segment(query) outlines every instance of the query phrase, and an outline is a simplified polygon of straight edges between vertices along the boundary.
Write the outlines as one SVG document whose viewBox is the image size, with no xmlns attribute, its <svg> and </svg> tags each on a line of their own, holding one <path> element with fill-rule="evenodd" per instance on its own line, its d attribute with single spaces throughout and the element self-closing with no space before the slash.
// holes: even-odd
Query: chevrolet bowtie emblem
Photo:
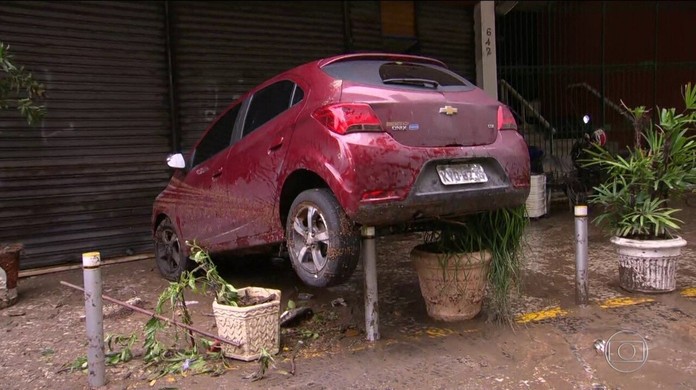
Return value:
<svg viewBox="0 0 696 390">
<path fill-rule="evenodd" d="M 456 114 L 458 111 L 458 109 L 454 107 L 448 105 L 444 107 L 442 107 L 439 109 L 439 113 L 443 113 L 449 116 Z"/>
</svg>

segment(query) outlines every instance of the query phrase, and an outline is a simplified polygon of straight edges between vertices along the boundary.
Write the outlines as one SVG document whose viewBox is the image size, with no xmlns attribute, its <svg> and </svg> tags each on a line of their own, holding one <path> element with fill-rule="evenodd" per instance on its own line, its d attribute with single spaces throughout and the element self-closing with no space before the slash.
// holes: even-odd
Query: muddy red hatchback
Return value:
<svg viewBox="0 0 696 390">
<path fill-rule="evenodd" d="M 529 190 L 529 162 L 527 146 L 516 130 L 516 122 L 508 109 L 436 60 L 415 56 L 380 54 L 357 54 L 339 56 L 308 63 L 276 76 L 242 96 L 214 121 L 188 156 L 171 155 L 167 163 L 176 170 L 168 186 L 155 200 L 152 219 L 158 267 L 164 276 L 173 280 L 188 266 L 186 240 L 195 240 L 213 252 L 277 251 L 283 244 L 299 277 L 310 286 L 327 286 L 343 282 L 354 271 L 359 257 L 359 226 L 392 227 L 447 216 L 457 216 L 524 203 Z"/>
</svg>

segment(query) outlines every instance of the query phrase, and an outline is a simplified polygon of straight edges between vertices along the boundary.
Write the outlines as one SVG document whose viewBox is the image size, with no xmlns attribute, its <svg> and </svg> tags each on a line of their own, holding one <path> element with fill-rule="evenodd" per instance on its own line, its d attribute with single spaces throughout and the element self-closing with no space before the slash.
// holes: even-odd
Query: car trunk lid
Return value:
<svg viewBox="0 0 696 390">
<path fill-rule="evenodd" d="M 492 144 L 497 136 L 497 116 L 499 104 L 486 96 L 478 88 L 467 91 L 445 92 L 430 90 L 410 90 L 404 94 L 401 90 L 391 94 L 386 94 L 384 89 L 377 89 L 355 85 L 344 85 L 341 101 L 361 101 L 369 104 L 380 120 L 384 129 L 398 142 L 404 145 L 416 147 L 470 146 Z"/>
</svg>

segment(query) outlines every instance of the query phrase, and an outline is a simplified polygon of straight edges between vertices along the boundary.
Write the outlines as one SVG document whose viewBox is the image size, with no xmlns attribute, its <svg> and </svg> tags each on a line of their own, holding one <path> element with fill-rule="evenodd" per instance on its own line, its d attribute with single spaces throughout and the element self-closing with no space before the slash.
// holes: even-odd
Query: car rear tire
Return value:
<svg viewBox="0 0 696 390">
<path fill-rule="evenodd" d="M 178 280 L 183 271 L 187 269 L 189 263 L 175 229 L 169 218 L 165 218 L 158 226 L 155 232 L 154 242 L 156 262 L 161 275 L 166 279 L 172 281 Z"/>
<path fill-rule="evenodd" d="M 299 194 L 292 204 L 286 223 L 286 236 L 288 252 L 295 272 L 305 284 L 315 287 L 324 287 L 339 284 L 348 279 L 355 270 L 359 257 L 359 233 L 357 227 L 348 219 L 340 205 L 330 190 L 324 188 L 307 190 Z"/>
</svg>

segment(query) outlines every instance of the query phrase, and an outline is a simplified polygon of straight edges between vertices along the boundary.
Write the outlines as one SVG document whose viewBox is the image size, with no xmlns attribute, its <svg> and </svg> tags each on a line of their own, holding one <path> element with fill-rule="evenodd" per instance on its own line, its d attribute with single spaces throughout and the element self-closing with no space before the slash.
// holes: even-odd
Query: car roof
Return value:
<svg viewBox="0 0 696 390">
<path fill-rule="evenodd" d="M 396 61 L 413 62 L 434 65 L 449 68 L 442 62 L 432 58 L 404 54 L 370 52 L 366 53 L 342 54 L 309 62 L 281 72 L 272 77 L 267 79 L 253 87 L 232 102 L 231 101 L 230 106 L 247 98 L 251 95 L 271 84 L 284 79 L 302 79 L 302 74 L 307 71 L 320 69 L 330 64 L 341 62 L 364 60 L 375 60 Z M 216 122 L 214 121 L 209 125 L 211 126 Z"/>
</svg>

